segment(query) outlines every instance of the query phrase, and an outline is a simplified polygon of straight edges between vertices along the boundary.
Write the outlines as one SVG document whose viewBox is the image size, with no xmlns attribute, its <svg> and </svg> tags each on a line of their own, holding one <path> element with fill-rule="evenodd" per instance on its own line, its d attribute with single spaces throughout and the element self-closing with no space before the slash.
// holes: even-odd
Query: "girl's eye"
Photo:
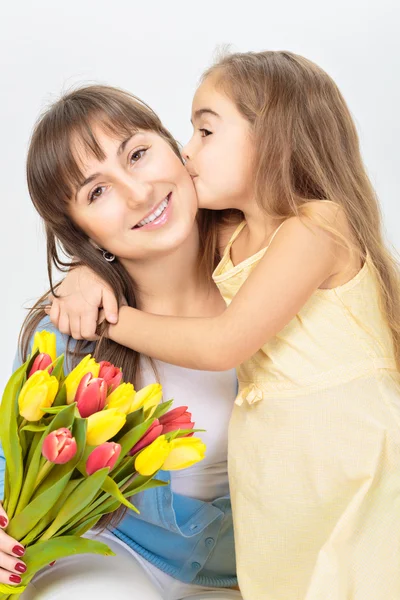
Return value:
<svg viewBox="0 0 400 600">
<path fill-rule="evenodd" d="M 89 202 L 91 203 L 102 195 L 105 188 L 105 186 L 98 186 L 90 193 L 89 198 Z"/>
<path fill-rule="evenodd" d="M 199 130 L 201 133 L 201 137 L 206 137 L 212 134 L 212 132 L 204 128 L 200 128 Z"/>
<path fill-rule="evenodd" d="M 143 148 L 133 151 L 130 156 L 130 161 L 134 163 L 137 162 L 143 157 L 147 150 L 147 148 Z"/>
</svg>

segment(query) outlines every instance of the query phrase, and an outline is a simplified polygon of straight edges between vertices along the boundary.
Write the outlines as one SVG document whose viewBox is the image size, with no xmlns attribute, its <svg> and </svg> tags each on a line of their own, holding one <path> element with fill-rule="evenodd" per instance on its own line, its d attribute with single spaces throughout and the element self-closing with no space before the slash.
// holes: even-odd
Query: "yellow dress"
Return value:
<svg viewBox="0 0 400 600">
<path fill-rule="evenodd" d="M 368 256 L 363 267 L 351 281 L 333 289 L 316 291 L 291 322 L 238 369 L 239 391 L 230 422 L 228 461 L 234 520 L 239 583 L 245 600 L 400 600 L 400 376 L 396 368 L 391 337 L 379 307 L 377 283 Z M 228 305 L 263 256 L 266 248 L 234 267 L 230 258 L 230 246 L 243 227 L 243 222 L 232 238 L 213 277 Z"/>
</svg>

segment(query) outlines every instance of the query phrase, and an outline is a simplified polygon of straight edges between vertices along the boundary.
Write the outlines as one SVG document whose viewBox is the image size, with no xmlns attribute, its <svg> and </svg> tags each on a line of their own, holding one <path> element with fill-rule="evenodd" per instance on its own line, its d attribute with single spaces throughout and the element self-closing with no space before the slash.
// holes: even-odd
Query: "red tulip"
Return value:
<svg viewBox="0 0 400 600">
<path fill-rule="evenodd" d="M 95 448 L 88 458 L 86 464 L 86 469 L 88 476 L 103 468 L 108 467 L 112 470 L 121 452 L 121 445 L 113 442 L 105 442 Z"/>
<path fill-rule="evenodd" d="M 50 433 L 44 440 L 42 447 L 42 455 L 50 462 L 57 464 L 65 464 L 74 457 L 77 451 L 77 446 L 75 438 L 73 438 L 69 429 L 65 428 L 61 428 Z"/>
<path fill-rule="evenodd" d="M 160 424 L 158 419 L 155 419 L 153 423 L 142 437 L 133 447 L 129 452 L 129 455 L 133 456 L 135 454 L 140 450 L 149 445 L 157 438 L 160 436 L 163 430 L 163 426 Z"/>
<path fill-rule="evenodd" d="M 195 424 L 192 420 L 192 414 L 187 411 L 188 406 L 181 406 L 183 407 L 178 407 L 168 412 L 159 418 L 159 422 L 163 427 L 162 433 L 164 434 L 181 429 L 181 430 L 192 429 L 194 428 Z M 194 435 L 191 433 L 187 435 L 188 437 Z"/>
<path fill-rule="evenodd" d="M 107 361 L 102 361 L 98 364 L 100 365 L 99 377 L 105 380 L 108 386 L 108 392 L 112 392 L 118 387 L 121 382 L 122 378 L 122 371 Z"/>
<path fill-rule="evenodd" d="M 38 355 L 34 361 L 28 376 L 29 377 L 35 373 L 35 372 L 40 370 L 44 370 L 53 362 L 51 358 L 48 354 L 44 353 L 42 353 Z M 50 375 L 53 369 L 51 368 L 52 369 L 47 369 Z"/>
<path fill-rule="evenodd" d="M 93 378 L 92 373 L 88 373 L 82 377 L 76 392 L 75 399 L 81 417 L 85 418 L 103 409 L 106 403 L 107 389 L 107 383 L 101 378 Z"/>
</svg>

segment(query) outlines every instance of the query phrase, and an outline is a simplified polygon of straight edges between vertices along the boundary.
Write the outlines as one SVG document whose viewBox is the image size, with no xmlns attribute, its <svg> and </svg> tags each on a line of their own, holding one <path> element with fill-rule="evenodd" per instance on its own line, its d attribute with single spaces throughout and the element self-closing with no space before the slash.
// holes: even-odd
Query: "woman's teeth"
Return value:
<svg viewBox="0 0 400 600">
<path fill-rule="evenodd" d="M 147 217 L 139 222 L 135 227 L 136 228 L 142 227 L 147 224 L 152 222 L 163 213 L 167 206 L 168 206 L 169 200 L 167 197 L 159 206 L 156 210 Z"/>
</svg>

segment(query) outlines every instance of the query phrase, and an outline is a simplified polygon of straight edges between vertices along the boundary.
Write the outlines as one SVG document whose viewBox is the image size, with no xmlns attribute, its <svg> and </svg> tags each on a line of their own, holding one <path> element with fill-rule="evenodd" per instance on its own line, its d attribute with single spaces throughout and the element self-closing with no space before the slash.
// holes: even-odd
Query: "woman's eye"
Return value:
<svg viewBox="0 0 400 600">
<path fill-rule="evenodd" d="M 130 156 L 130 161 L 134 163 L 137 162 L 143 157 L 147 150 L 147 148 L 140 148 L 142 149 L 135 150 Z"/>
<path fill-rule="evenodd" d="M 102 194 L 105 188 L 105 186 L 97 186 L 90 194 L 89 199 L 90 203 L 99 198 Z"/>
<path fill-rule="evenodd" d="M 207 129 L 203 128 L 200 128 L 199 130 L 201 133 L 201 137 L 206 137 L 212 134 L 212 132 Z"/>
</svg>

